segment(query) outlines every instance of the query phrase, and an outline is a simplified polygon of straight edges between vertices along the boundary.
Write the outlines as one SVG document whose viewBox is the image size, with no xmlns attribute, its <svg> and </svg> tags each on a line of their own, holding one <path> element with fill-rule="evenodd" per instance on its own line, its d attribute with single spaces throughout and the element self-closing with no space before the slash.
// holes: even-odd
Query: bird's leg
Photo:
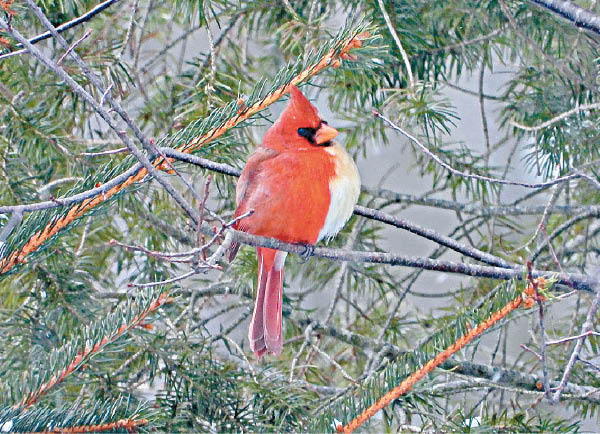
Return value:
<svg viewBox="0 0 600 434">
<path fill-rule="evenodd" d="M 304 248 L 304 250 L 300 255 L 304 262 L 305 262 L 314 254 L 315 246 L 311 244 L 301 244 Z"/>
</svg>

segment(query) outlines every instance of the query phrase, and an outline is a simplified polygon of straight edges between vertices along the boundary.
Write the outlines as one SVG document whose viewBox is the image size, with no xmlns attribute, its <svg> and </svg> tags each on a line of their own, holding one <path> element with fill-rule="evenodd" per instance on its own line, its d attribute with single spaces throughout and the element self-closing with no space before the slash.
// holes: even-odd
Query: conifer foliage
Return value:
<svg viewBox="0 0 600 434">
<path fill-rule="evenodd" d="M 578 431 L 595 425 L 600 407 L 600 355 L 598 347 L 600 192 L 598 129 L 600 102 L 598 59 L 600 6 L 593 2 L 488 0 L 446 2 L 382 0 L 186 1 L 0 0 L 0 432 L 198 431 L 202 432 L 291 431 L 329 432 L 362 429 L 378 431 Z M 280 357 L 253 358 L 245 338 L 256 282 L 256 262 L 252 247 L 244 247 L 231 265 L 223 256 L 231 241 L 301 253 L 304 247 L 232 231 L 236 175 L 284 103 L 291 84 L 299 86 L 342 132 L 341 139 L 366 173 L 355 216 L 332 242 L 317 247 L 308 261 L 291 254 L 284 290 L 284 349 Z"/>
</svg>

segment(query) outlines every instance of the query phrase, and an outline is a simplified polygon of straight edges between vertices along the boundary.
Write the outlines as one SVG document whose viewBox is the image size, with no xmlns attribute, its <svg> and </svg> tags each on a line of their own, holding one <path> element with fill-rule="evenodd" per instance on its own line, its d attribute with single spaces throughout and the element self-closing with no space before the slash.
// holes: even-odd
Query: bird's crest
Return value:
<svg viewBox="0 0 600 434">
<path fill-rule="evenodd" d="M 309 101 L 296 86 L 290 86 L 290 99 L 288 104 L 278 119 L 268 130 L 263 139 L 263 146 L 278 149 L 282 147 L 293 147 L 304 146 L 308 144 L 302 137 L 298 136 L 298 128 L 312 128 L 317 129 L 321 123 L 317 108 L 313 105 Z"/>
</svg>

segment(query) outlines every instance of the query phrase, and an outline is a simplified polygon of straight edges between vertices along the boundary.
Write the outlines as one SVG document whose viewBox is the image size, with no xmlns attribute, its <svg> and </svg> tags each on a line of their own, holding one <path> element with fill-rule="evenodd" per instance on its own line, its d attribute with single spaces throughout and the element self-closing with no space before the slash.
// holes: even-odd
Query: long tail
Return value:
<svg viewBox="0 0 600 434">
<path fill-rule="evenodd" d="M 257 247 L 258 268 L 258 289 L 248 335 L 251 349 L 258 358 L 262 357 L 265 353 L 270 352 L 279 355 L 283 346 L 282 333 L 282 295 L 284 262 L 288 253 L 266 248 Z"/>
</svg>

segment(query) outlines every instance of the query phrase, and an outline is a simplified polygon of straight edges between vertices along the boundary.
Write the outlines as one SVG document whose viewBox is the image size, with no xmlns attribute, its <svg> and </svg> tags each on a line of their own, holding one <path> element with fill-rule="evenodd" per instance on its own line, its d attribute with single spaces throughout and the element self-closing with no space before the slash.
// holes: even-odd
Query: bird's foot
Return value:
<svg viewBox="0 0 600 434">
<path fill-rule="evenodd" d="M 304 251 L 300 253 L 300 256 L 303 260 L 305 262 L 314 254 L 315 246 L 311 244 L 302 244 L 303 248 L 304 246 Z"/>
</svg>

